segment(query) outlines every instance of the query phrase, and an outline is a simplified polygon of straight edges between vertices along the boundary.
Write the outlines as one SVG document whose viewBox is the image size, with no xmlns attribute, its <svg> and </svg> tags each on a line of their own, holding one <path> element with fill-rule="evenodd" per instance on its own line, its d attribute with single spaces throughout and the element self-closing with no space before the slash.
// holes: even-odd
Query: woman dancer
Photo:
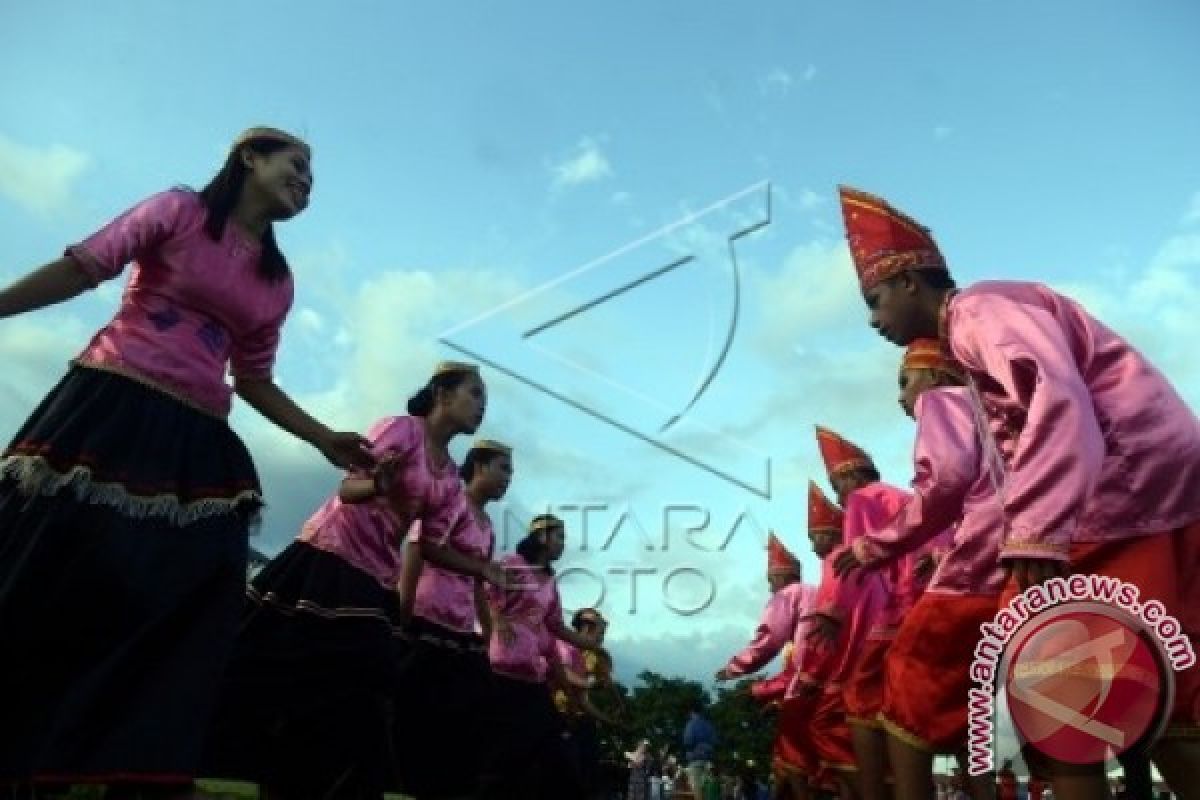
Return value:
<svg viewBox="0 0 1200 800">
<path fill-rule="evenodd" d="M 474 365 L 444 363 L 408 404 L 409 416 L 387 417 L 376 423 L 367 434 L 379 463 L 371 475 L 352 473 L 342 481 L 339 491 L 306 522 L 297 540 L 264 568 L 248 590 L 249 604 L 232 660 L 210 746 L 210 775 L 258 781 L 273 798 L 378 798 L 391 778 L 392 697 L 400 653 L 394 629 L 411 611 L 412 596 L 397 592 L 404 539 L 409 536 L 443 537 L 465 509 L 461 482 L 446 446 L 455 435 L 476 431 L 484 416 L 485 388 Z"/>
<path fill-rule="evenodd" d="M 575 685 L 575 677 L 563 670 L 554 645 L 557 638 L 584 649 L 597 650 L 598 643 L 569 629 L 564 623 L 561 604 L 551 565 L 562 556 L 565 544 L 565 529 L 561 519 L 547 513 L 532 519 L 528 533 L 517 545 L 516 552 L 501 560 L 507 571 L 505 588 L 488 587 L 488 600 L 492 611 L 493 629 L 488 656 L 494 673 L 491 710 L 495 716 L 487 723 L 490 742 L 482 774 L 479 797 L 524 800 L 581 797 L 578 775 L 570 768 L 571 758 L 561 734 L 562 728 L 547 685 L 548 674 L 554 670 L 558 680 Z"/>
<path fill-rule="evenodd" d="M 504 568 L 490 560 L 494 550 L 493 526 L 485 511 L 486 503 L 503 498 L 513 476 L 512 448 L 496 441 L 480 440 L 470 449 L 459 472 L 466 486 L 463 510 L 448 530 L 437 533 L 425 531 L 406 544 L 406 558 L 420 558 L 424 564 L 416 585 L 413 617 L 407 632 L 412 647 L 399 672 L 396 705 L 403 713 L 396 715 L 396 759 L 401 785 L 406 793 L 419 798 L 468 796 L 477 784 L 480 753 L 486 743 L 480 716 L 489 701 L 490 671 L 483 632 L 491 629 L 481 582 L 503 586 Z"/>
<path fill-rule="evenodd" d="M 0 318 L 70 299 L 136 262 L 115 318 L 96 335 L 11 441 L 0 462 L 0 697 L 0 784 L 97 783 L 136 785 L 143 796 L 188 796 L 215 693 L 236 629 L 244 588 L 248 531 L 262 504 L 261 487 L 248 451 L 226 421 L 234 392 L 278 426 L 316 446 L 332 462 L 345 468 L 372 462 L 359 435 L 333 432 L 298 408 L 271 378 L 281 328 L 294 296 L 290 269 L 276 242 L 273 225 L 303 212 L 311 189 L 310 148 L 283 130 L 254 127 L 237 137 L 220 172 L 200 191 L 173 189 L 146 199 L 52 262 L 0 292 Z"/>
</svg>

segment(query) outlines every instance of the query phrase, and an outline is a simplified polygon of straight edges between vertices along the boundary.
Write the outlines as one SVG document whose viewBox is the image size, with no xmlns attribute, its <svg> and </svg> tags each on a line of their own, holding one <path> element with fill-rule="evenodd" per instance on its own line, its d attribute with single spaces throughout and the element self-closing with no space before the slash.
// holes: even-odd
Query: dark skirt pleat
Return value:
<svg viewBox="0 0 1200 800">
<path fill-rule="evenodd" d="M 417 616 L 406 631 L 410 642 L 410 654 L 397 674 L 395 712 L 396 761 L 401 791 L 422 798 L 452 797 L 470 794 L 477 784 L 482 752 L 486 744 L 485 711 L 491 701 L 491 671 L 480 635 L 457 632 Z"/>
<path fill-rule="evenodd" d="M 131 379 L 75 366 L 36 409 L 0 460 L 0 643 L 0 782 L 83 782 L 186 783 L 195 775 L 206 727 L 243 604 L 248 528 L 261 503 L 257 476 L 245 447 L 226 423 Z"/>
<path fill-rule="evenodd" d="M 295 541 L 261 571 L 247 592 L 249 600 L 222 691 L 204 770 L 205 776 L 253 781 L 289 796 L 320 798 L 373 798 L 394 782 L 392 767 L 392 689 L 407 649 L 394 622 L 393 597 L 375 579 L 332 554 Z"/>
</svg>

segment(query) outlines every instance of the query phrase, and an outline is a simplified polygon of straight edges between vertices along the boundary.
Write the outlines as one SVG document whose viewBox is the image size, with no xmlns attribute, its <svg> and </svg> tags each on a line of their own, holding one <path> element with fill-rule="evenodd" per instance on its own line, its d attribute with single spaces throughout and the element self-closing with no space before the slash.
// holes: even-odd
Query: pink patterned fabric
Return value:
<svg viewBox="0 0 1200 800">
<path fill-rule="evenodd" d="M 479 620 L 475 604 L 475 578 L 443 568 L 426 561 L 418 581 L 414 603 L 414 614 L 449 629 L 464 633 L 476 633 Z M 466 493 L 462 491 L 460 507 L 448 530 L 442 536 L 431 540 L 439 545 L 480 560 L 490 560 L 494 547 L 493 526 L 485 514 L 481 521 L 473 511 Z M 419 538 L 430 538 L 430 533 L 422 528 Z"/>
<path fill-rule="evenodd" d="M 512 643 L 506 643 L 494 629 L 489 645 L 488 654 L 493 670 L 506 676 L 532 682 L 545 682 L 549 670 L 561 662 L 555 643 L 567 633 L 555 578 L 542 569 L 532 566 L 516 553 L 502 558 L 510 586 L 505 590 L 489 585 L 485 589 L 491 609 L 510 623 L 514 635 Z"/>
<path fill-rule="evenodd" d="M 393 495 L 419 501 L 423 509 L 408 531 L 401 531 L 381 499 L 355 504 L 343 503 L 336 494 L 325 502 L 304 525 L 298 538 L 318 548 L 335 554 L 354 566 L 373 576 L 386 588 L 396 588 L 402 565 L 402 543 L 405 535 L 446 536 L 462 512 L 463 492 L 456 465 L 452 462 L 435 472 L 430 465 L 425 448 L 424 424 L 420 417 L 403 416 L 384 418 L 375 423 L 366 435 L 377 458 L 395 455 L 401 459 L 390 491 Z"/>
<path fill-rule="evenodd" d="M 929 389 L 917 399 L 916 410 L 917 429 L 914 450 L 913 497 L 888 524 L 865 533 L 854 545 L 855 556 L 868 565 L 940 548 L 941 558 L 927 591 L 954 594 L 999 594 L 1007 579 L 999 560 L 1004 518 L 989 475 L 982 470 L 979 436 L 969 388 Z M 950 542 L 942 541 L 949 529 Z"/>
<path fill-rule="evenodd" d="M 1002 556 L 1067 560 L 1071 542 L 1104 542 L 1182 528 L 1200 518 L 1200 421 L 1163 375 L 1127 342 L 1084 311 L 1077 303 L 1037 283 L 983 282 L 950 298 L 944 320 L 945 338 L 952 353 L 976 383 L 990 432 L 1006 471 L 1002 495 L 1007 525 Z M 990 466 L 991 441 L 985 443 L 985 468 Z"/>
<path fill-rule="evenodd" d="M 153 196 L 117 217 L 100 231 L 66 250 L 94 283 L 116 277 L 131 260 L 135 263 L 115 318 L 95 335 L 77 359 L 82 363 L 130 372 L 178 393 L 203 408 L 223 417 L 231 408 L 231 389 L 224 379 L 228 367 L 235 376 L 258 379 L 270 378 L 283 322 L 294 300 L 291 276 L 271 284 L 257 275 L 261 246 L 230 221 L 219 241 L 213 241 L 202 228 L 207 213 L 197 194 L 186 190 L 171 190 Z"/>
</svg>

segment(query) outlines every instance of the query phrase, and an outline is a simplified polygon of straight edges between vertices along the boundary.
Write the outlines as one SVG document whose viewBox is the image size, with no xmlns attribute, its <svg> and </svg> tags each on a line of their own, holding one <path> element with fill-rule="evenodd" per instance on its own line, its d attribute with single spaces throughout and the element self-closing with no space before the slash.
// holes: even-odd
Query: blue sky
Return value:
<svg viewBox="0 0 1200 800">
<path fill-rule="evenodd" d="M 786 2 L 756 4 L 614 2 L 591 8 L 559 3 L 110 3 L 8 4 L 0 14 L 0 277 L 6 282 L 48 260 L 138 199 L 175 183 L 201 184 L 217 169 L 232 135 L 251 124 L 270 123 L 304 134 L 315 148 L 313 205 L 278 233 L 297 274 L 297 293 L 276 376 L 304 405 L 334 425 L 364 429 L 378 416 L 398 412 L 438 359 L 457 355 L 439 336 L 486 350 L 489 359 L 667 447 L 741 477 L 759 475 L 770 462 L 770 493 L 752 492 L 494 369 L 485 372 L 493 395 L 483 433 L 516 445 L 518 477 L 497 522 L 551 506 L 573 525 L 564 598 L 586 603 L 604 576 L 613 647 L 625 676 L 644 667 L 705 678 L 750 634 L 763 602 L 764 531 L 773 527 L 817 570 L 803 539 L 806 479 L 821 476 L 811 426 L 826 423 L 870 449 L 892 483 L 907 482 L 911 426 L 895 407 L 896 351 L 866 329 L 842 236 L 834 186 L 841 181 L 883 194 L 930 225 L 962 283 L 993 276 L 1043 280 L 1070 291 L 1150 354 L 1194 405 L 1200 400 L 1200 374 L 1189 352 L 1200 304 L 1200 109 L 1193 83 L 1200 70 L 1200 11 L 1193 2 Z M 119 282 L 68 304 L 0 324 L 0 427 L 10 435 L 117 303 Z M 259 545 L 279 550 L 338 479 L 317 454 L 240 408 L 232 420 L 259 462 L 271 508 Z M 771 224 L 736 244 L 740 300 L 731 339 L 733 269 L 724 237 L 760 214 L 764 189 L 687 222 L 687 216 L 764 181 L 770 181 Z M 518 334 L 684 255 L 695 260 L 546 331 L 533 349 Z M 729 353 L 705 393 L 667 434 L 657 430 L 689 402 L 725 342 Z M 716 586 L 712 607 L 686 617 L 668 609 L 698 602 Z M 609 569 L 656 569 L 638 580 L 634 614 L 628 576 Z M 682 532 L 707 516 L 707 528 L 690 542 Z M 493 328 L 463 326 L 491 312 Z M 582 552 L 584 504 L 589 548 Z"/>
</svg>

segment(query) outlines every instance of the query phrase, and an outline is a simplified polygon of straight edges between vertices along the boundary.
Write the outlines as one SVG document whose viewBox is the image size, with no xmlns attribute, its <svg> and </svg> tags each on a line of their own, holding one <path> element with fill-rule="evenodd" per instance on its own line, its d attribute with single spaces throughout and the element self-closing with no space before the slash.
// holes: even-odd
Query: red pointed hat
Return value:
<svg viewBox="0 0 1200 800">
<path fill-rule="evenodd" d="M 801 576 L 801 564 L 772 531 L 768 539 L 768 574 L 793 574 L 797 576 Z"/>
<path fill-rule="evenodd" d="M 866 467 L 874 469 L 874 465 L 869 455 L 860 448 L 831 430 L 817 424 L 816 429 L 817 443 L 828 474 L 830 478 L 844 471 Z"/>
<path fill-rule="evenodd" d="M 943 372 L 960 380 L 964 380 L 962 368 L 945 349 L 941 341 L 930 338 L 914 339 L 906 349 L 902 362 L 902 369 L 929 369 Z"/>
<path fill-rule="evenodd" d="M 946 269 L 945 261 L 928 229 L 904 213 L 894 208 L 883 198 L 846 186 L 838 186 L 847 237 L 861 288 L 864 292 L 902 271 L 916 269 Z"/>
<path fill-rule="evenodd" d="M 841 509 L 829 500 L 825 494 L 815 482 L 810 480 L 808 502 L 808 522 L 809 534 L 820 533 L 827 533 L 842 534 L 843 514 Z"/>
</svg>

